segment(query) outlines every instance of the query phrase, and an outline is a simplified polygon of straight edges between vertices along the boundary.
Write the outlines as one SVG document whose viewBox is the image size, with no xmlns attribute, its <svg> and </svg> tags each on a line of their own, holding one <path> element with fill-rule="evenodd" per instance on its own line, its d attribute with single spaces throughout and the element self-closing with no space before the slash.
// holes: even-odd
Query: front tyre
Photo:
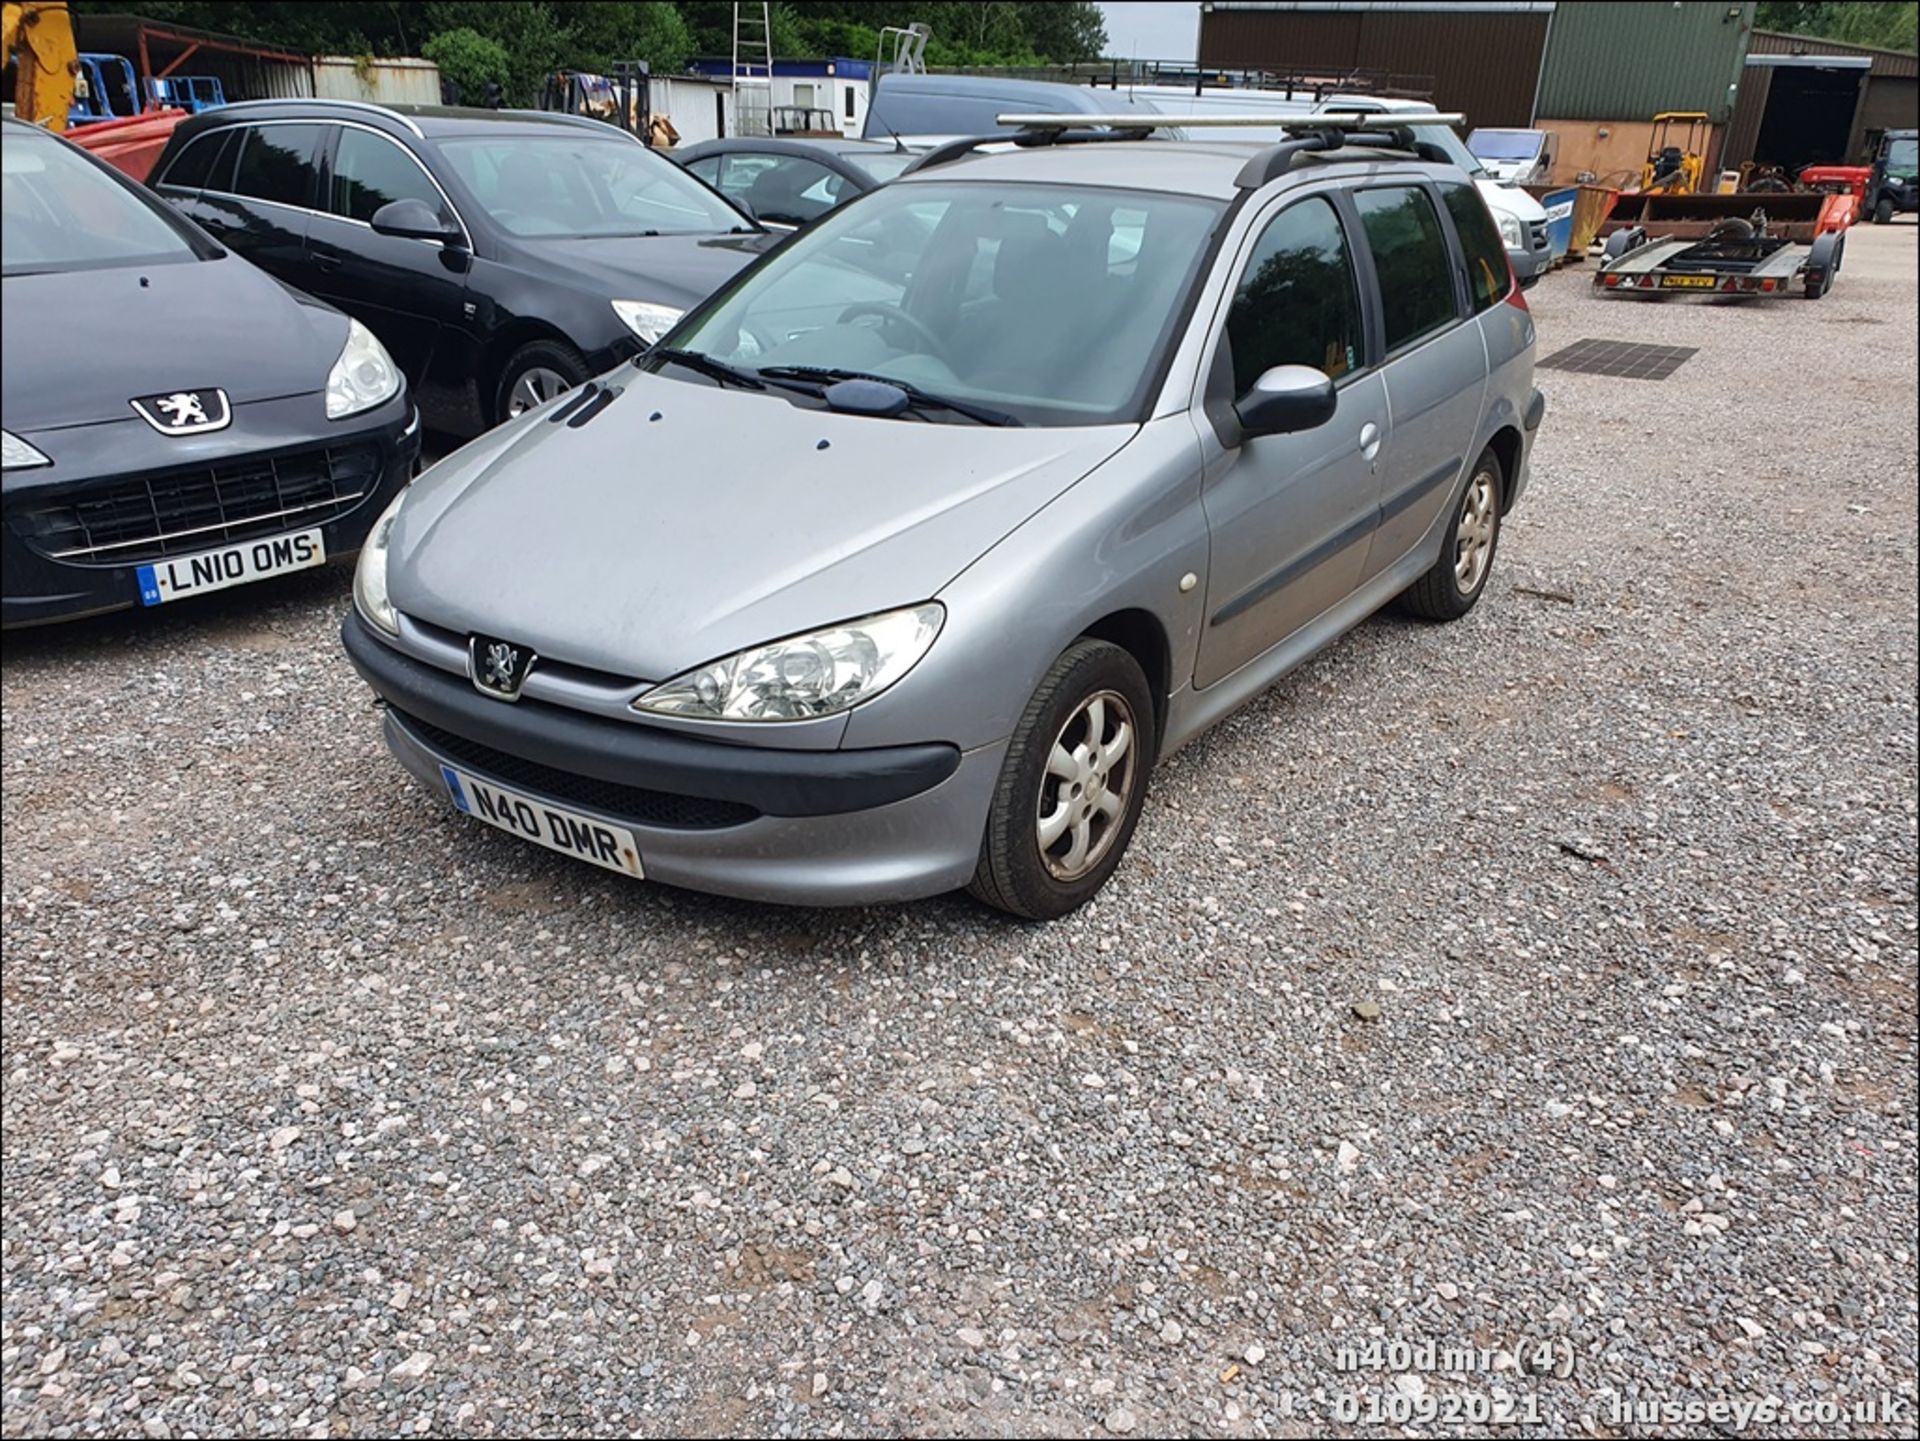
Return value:
<svg viewBox="0 0 1920 1441">
<path fill-rule="evenodd" d="M 1152 694 L 1139 664 L 1126 650 L 1107 642 L 1082 638 L 1068 648 L 1043 677 L 1013 733 L 996 787 L 971 893 L 983 902 L 1029 920 L 1055 919 L 1079 907 L 1105 884 L 1125 852 L 1141 812 L 1157 742 Z"/>
<path fill-rule="evenodd" d="M 1485 588 L 1498 545 L 1505 480 L 1502 465 L 1491 447 L 1481 453 L 1451 518 L 1446 542 L 1435 565 L 1398 598 L 1402 610 L 1429 620 L 1450 621 L 1462 617 L 1473 608 Z"/>
<path fill-rule="evenodd" d="M 589 378 L 588 366 L 578 351 L 564 340 L 544 339 L 528 343 L 515 351 L 503 368 L 495 399 L 494 417 L 497 424 L 516 417 L 577 386 Z"/>
</svg>

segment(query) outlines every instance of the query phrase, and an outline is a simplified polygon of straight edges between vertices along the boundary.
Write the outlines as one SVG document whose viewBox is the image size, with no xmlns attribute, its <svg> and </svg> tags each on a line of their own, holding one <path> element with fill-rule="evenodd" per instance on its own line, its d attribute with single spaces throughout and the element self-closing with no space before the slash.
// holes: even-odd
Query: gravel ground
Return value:
<svg viewBox="0 0 1920 1441">
<path fill-rule="evenodd" d="M 1701 1426 L 1617 1419 L 1622 1403 L 1901 1398 L 1905 1420 L 1861 1427 L 1755 1424 L 1747 1434 L 1913 1434 L 1916 1394 L 1916 227 L 1861 230 L 1831 298 L 1755 306 L 1596 299 L 1577 270 L 1533 292 L 1545 354 L 1586 336 L 1699 346 L 1664 385 L 1541 372 L 1551 403 L 1530 497 L 1510 524 L 1487 601 L 1452 629 L 1377 618 L 1161 770 L 1133 855 L 1099 903 L 1051 927 L 1015 926 L 961 899 L 838 914 L 762 908 L 622 882 L 462 821 L 401 781 L 334 637 L 349 578 L 337 573 L 8 641 L 4 680 L 4 1272 L 0 1380 L 6 1434 L 976 1433 L 1377 1433 L 1376 1408 L 1511 1398 L 1522 1434 L 1699 1434 Z M 1339 1371 L 1337 1353 L 1372 1340 L 1489 1348 L 1493 1373 Z M 1553 1340 L 1561 1376 L 1514 1369 Z M 1414 1434 L 1487 1430 L 1443 1415 Z"/>
</svg>

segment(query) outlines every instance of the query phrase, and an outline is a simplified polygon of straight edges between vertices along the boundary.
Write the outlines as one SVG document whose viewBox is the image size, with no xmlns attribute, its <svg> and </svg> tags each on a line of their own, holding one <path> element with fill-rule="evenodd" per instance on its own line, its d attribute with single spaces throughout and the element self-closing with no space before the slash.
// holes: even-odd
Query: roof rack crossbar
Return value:
<svg viewBox="0 0 1920 1441">
<path fill-rule="evenodd" d="M 1393 131 L 1413 125 L 1458 125 L 1464 123 L 1465 115 L 1455 112 L 1417 111 L 1330 111 L 1293 115 L 1250 113 L 1216 115 L 1194 114 L 1084 114 L 1062 113 L 1038 114 L 1007 113 L 996 116 L 998 124 L 1022 131 L 1073 129 L 1135 130 L 1253 127 L 1316 131 L 1330 128 L 1345 131 Z"/>
</svg>

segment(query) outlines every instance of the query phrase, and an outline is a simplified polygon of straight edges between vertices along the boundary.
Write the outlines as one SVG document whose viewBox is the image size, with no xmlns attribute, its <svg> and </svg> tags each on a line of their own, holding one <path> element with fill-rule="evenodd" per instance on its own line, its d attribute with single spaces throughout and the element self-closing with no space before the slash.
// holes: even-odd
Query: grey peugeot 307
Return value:
<svg viewBox="0 0 1920 1441">
<path fill-rule="evenodd" d="M 814 905 L 895 901 L 961 888 L 1022 917 L 1058 917 L 1093 896 L 1119 864 L 1142 810 L 1150 767 L 1387 602 L 1436 621 L 1464 616 L 1486 588 L 1503 518 L 1522 492 L 1544 400 L 1533 385 L 1534 324 L 1473 182 L 1380 121 L 1328 122 L 1273 147 L 1091 137 L 1078 117 L 1031 117 L 1019 144 L 995 154 L 946 145 L 900 179 L 824 217 L 694 310 L 647 355 L 481 438 L 424 473 L 376 526 L 361 562 L 344 642 L 384 704 L 386 741 L 410 773 L 470 817 L 624 874 L 743 897 Z"/>
</svg>

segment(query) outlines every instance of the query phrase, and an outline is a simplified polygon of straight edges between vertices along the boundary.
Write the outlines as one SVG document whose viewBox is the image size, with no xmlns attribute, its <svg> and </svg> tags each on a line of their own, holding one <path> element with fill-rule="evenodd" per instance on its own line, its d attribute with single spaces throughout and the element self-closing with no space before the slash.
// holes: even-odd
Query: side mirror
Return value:
<svg viewBox="0 0 1920 1441">
<path fill-rule="evenodd" d="M 370 221 L 371 228 L 377 233 L 396 237 L 436 241 L 446 245 L 455 245 L 461 242 L 461 231 L 432 207 L 417 198 L 403 198 L 389 202 L 376 210 Z"/>
<path fill-rule="evenodd" d="M 1332 418 L 1337 407 L 1337 394 L 1333 381 L 1324 373 L 1307 365 L 1277 365 L 1263 373 L 1249 390 L 1235 401 L 1233 407 L 1246 439 L 1266 435 L 1294 433 L 1317 428 Z"/>
</svg>

